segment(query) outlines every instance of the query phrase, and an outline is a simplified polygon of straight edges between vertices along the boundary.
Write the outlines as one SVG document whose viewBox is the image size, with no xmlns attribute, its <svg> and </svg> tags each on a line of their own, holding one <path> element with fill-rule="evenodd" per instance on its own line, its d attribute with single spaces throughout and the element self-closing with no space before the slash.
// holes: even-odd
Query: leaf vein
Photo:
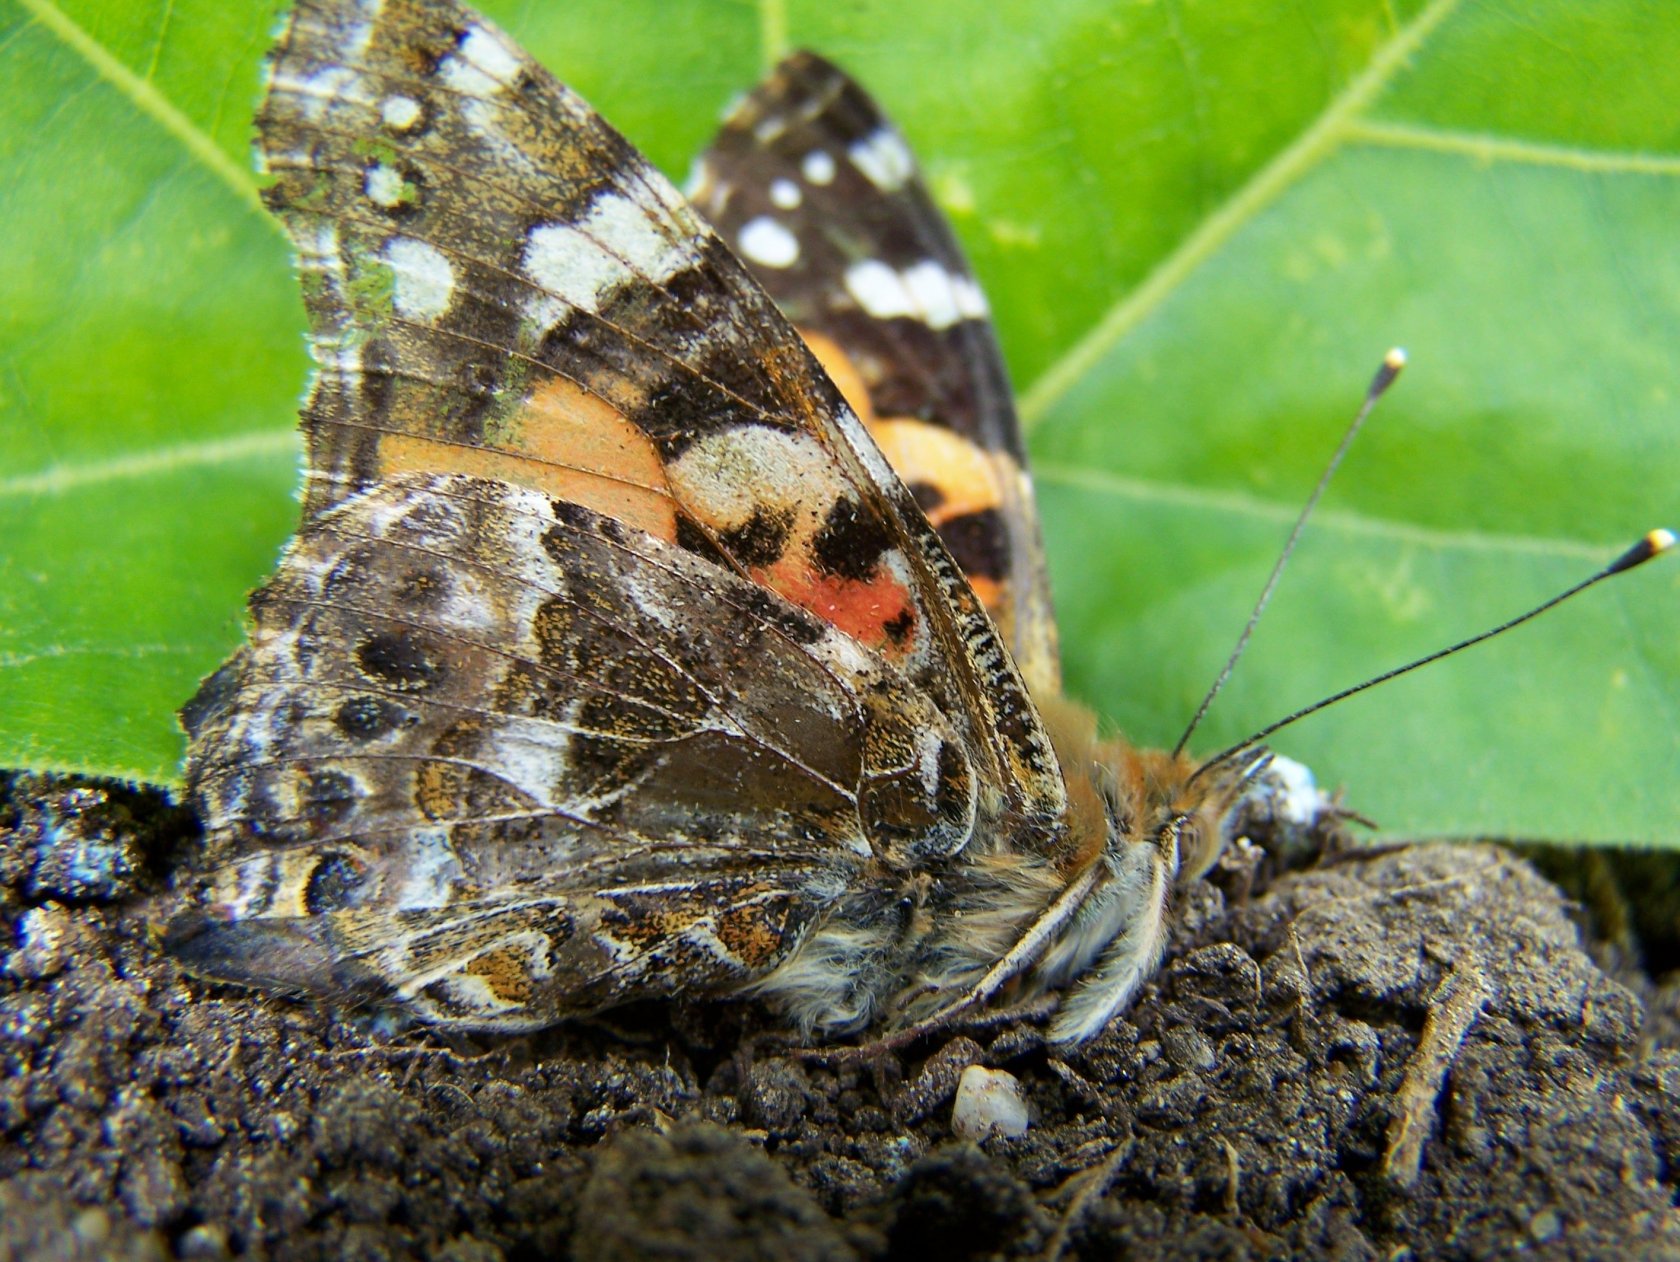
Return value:
<svg viewBox="0 0 1680 1262">
<path fill-rule="evenodd" d="M 147 477 L 187 468 L 230 464 L 286 454 L 294 450 L 298 440 L 293 429 L 258 431 L 226 438 L 205 440 L 123 455 L 107 460 L 75 465 L 56 465 L 34 472 L 0 479 L 0 499 L 55 496 L 103 483 Z"/>
<path fill-rule="evenodd" d="M 1063 353 L 1022 396 L 1020 410 L 1023 428 L 1030 432 L 1075 385 L 1115 346 L 1174 294 L 1184 282 L 1243 228 L 1342 144 L 1351 121 L 1376 98 L 1457 6 L 1461 0 L 1434 0 L 1378 50 L 1365 68 L 1298 137 L 1214 209 L 1135 288 L 1120 297 L 1085 336 Z"/>
<path fill-rule="evenodd" d="M 1391 122 L 1358 120 L 1348 123 L 1344 133 L 1345 142 L 1379 148 L 1407 149 L 1465 156 L 1487 164 L 1505 162 L 1554 167 L 1593 173 L 1680 176 L 1680 157 L 1631 151 L 1601 152 L 1477 133 Z"/>
<path fill-rule="evenodd" d="M 755 0 L 758 15 L 761 53 L 764 70 L 768 71 L 785 56 L 789 48 L 788 17 L 785 0 Z"/>
<path fill-rule="evenodd" d="M 1332 508 L 1320 508 L 1314 515 L 1314 528 L 1440 550 L 1478 554 L 1527 555 L 1604 563 L 1619 545 L 1542 536 L 1444 530 Z M 1299 514 L 1299 505 L 1277 503 L 1239 492 L 1209 489 L 1186 484 L 1133 478 L 1107 471 L 1042 463 L 1035 465 L 1035 482 L 1047 485 L 1059 485 L 1135 502 L 1202 511 L 1212 511 L 1283 525 L 1291 524 Z"/>
<path fill-rule="evenodd" d="M 37 21 L 87 63 L 96 73 L 185 147 L 190 154 L 235 193 L 245 205 L 273 223 L 263 207 L 254 180 L 148 80 L 136 74 L 58 8 L 51 0 L 20 0 Z"/>
</svg>

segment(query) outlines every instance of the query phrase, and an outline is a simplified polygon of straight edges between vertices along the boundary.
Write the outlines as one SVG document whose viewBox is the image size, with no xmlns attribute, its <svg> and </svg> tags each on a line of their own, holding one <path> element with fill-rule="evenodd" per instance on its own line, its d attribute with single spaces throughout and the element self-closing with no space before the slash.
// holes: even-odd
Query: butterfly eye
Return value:
<svg viewBox="0 0 1680 1262">
<path fill-rule="evenodd" d="M 1224 843 L 1223 835 L 1220 827 L 1208 813 L 1180 815 L 1175 821 L 1179 884 L 1183 885 L 1202 877 L 1220 854 Z"/>
</svg>

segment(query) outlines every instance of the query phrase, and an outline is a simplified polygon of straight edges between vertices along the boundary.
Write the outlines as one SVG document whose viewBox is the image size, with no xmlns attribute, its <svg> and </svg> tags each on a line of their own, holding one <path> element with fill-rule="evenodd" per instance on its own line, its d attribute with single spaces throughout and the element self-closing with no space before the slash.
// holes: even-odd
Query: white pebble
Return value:
<svg viewBox="0 0 1680 1262">
<path fill-rule="evenodd" d="M 1025 1134 L 1029 1126 L 1028 1111 L 1017 1079 L 1006 1071 L 989 1069 L 979 1065 L 969 1065 L 963 1072 L 958 1084 L 953 1111 L 953 1130 L 961 1138 L 978 1141 L 991 1134 L 1015 1137 Z"/>
<path fill-rule="evenodd" d="M 7 963 L 6 971 L 16 977 L 33 980 L 43 979 L 59 973 L 66 965 L 69 953 L 72 924 L 68 912 L 52 903 L 25 911 L 16 923 L 19 948 Z"/>
</svg>

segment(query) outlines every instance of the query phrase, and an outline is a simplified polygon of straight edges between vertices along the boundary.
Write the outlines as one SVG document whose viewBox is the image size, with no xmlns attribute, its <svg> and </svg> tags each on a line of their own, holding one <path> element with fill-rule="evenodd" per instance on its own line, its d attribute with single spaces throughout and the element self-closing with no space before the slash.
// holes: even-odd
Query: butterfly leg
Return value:
<svg viewBox="0 0 1680 1262">
<path fill-rule="evenodd" d="M 1178 866 L 1176 841 L 1165 848 L 1152 842 L 1129 842 L 1111 869 L 1110 881 L 1121 927 L 1077 984 L 1065 994 L 1047 1035 L 1053 1043 L 1080 1043 L 1092 1038 L 1130 1001 L 1158 964 L 1167 940 L 1167 907 Z"/>
</svg>

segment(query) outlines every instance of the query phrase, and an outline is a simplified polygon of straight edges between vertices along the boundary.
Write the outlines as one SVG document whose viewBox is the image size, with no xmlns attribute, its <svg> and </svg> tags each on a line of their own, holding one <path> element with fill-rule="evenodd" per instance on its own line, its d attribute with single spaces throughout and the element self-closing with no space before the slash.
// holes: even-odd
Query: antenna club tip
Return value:
<svg viewBox="0 0 1680 1262">
<path fill-rule="evenodd" d="M 1401 348 L 1393 348 L 1386 353 L 1372 381 L 1367 394 L 1368 399 L 1373 401 L 1388 389 L 1403 369 L 1407 361 L 1406 353 Z"/>
<path fill-rule="evenodd" d="M 1666 528 L 1657 528 L 1650 531 L 1611 564 L 1606 572 L 1612 574 L 1621 572 L 1642 564 L 1675 547 L 1680 538 L 1674 531 Z"/>
</svg>

